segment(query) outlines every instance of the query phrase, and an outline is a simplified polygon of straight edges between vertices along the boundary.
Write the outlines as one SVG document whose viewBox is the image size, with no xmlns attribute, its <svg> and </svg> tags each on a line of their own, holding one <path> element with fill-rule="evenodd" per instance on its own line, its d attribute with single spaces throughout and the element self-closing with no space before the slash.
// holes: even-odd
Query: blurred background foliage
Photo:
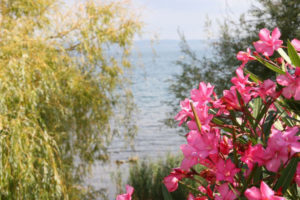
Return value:
<svg viewBox="0 0 300 200">
<path fill-rule="evenodd" d="M 245 51 L 248 47 L 254 50 L 251 44 L 259 39 L 258 34 L 260 29 L 267 28 L 271 31 L 276 27 L 279 27 L 281 34 L 281 40 L 286 41 L 289 39 L 300 38 L 300 0 L 255 0 L 248 12 L 240 16 L 238 20 L 234 20 L 229 14 L 220 22 L 219 31 L 213 36 L 218 39 L 212 39 L 208 41 L 209 54 L 201 57 L 196 54 L 189 46 L 185 38 L 183 33 L 179 33 L 181 39 L 180 46 L 183 58 L 175 62 L 181 67 L 181 73 L 173 75 L 173 78 L 169 80 L 170 101 L 164 102 L 171 107 L 171 112 L 167 113 L 164 123 L 170 127 L 177 127 L 177 122 L 173 119 L 180 109 L 179 102 L 189 96 L 189 91 L 193 88 L 197 88 L 200 81 L 209 82 L 216 87 L 215 89 L 219 95 L 224 89 L 229 88 L 231 84 L 230 79 L 241 62 L 236 59 L 236 54 L 240 51 Z M 268 78 L 274 78 L 274 72 L 254 61 L 246 65 L 246 69 L 262 78 L 264 80 Z M 212 21 L 207 20 L 207 30 L 210 30 Z M 275 56 L 280 56 L 275 54 Z"/>
<path fill-rule="evenodd" d="M 123 73 L 131 67 L 128 58 L 134 35 L 140 31 L 141 24 L 128 1 L 99 1 L 89 0 L 82 4 L 77 4 L 71 7 L 58 0 L 1 0 L 0 5 L 0 152 L 1 157 L 0 172 L 0 199 L 95 199 L 98 193 L 93 188 L 83 185 L 83 179 L 95 161 L 104 161 L 109 158 L 106 150 L 114 135 L 121 135 L 125 138 L 131 139 L 135 133 L 135 124 L 130 120 L 134 106 L 131 93 L 125 88 L 129 83 Z"/>
<path fill-rule="evenodd" d="M 179 166 L 181 162 L 183 157 L 180 155 L 176 155 L 168 154 L 163 158 L 159 158 L 155 160 L 144 159 L 135 164 L 131 164 L 129 177 L 127 183 L 135 188 L 133 195 L 133 200 L 151 200 L 166 199 L 179 200 L 186 199 L 189 193 L 194 192 L 189 188 L 197 188 L 197 182 L 186 179 L 179 183 L 179 188 L 175 191 L 171 193 L 168 192 L 163 182 L 164 177 L 169 175 L 174 166 Z"/>
</svg>

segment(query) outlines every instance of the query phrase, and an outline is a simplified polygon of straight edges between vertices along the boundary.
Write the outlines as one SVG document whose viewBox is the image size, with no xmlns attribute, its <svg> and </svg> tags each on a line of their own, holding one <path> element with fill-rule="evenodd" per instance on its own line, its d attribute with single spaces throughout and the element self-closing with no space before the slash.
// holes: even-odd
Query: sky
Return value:
<svg viewBox="0 0 300 200">
<path fill-rule="evenodd" d="M 204 39 L 210 36 L 213 38 L 217 38 L 216 32 L 214 33 L 218 26 L 217 20 L 222 21 L 222 18 L 229 15 L 232 18 L 238 18 L 238 16 L 246 11 L 250 8 L 250 4 L 255 0 L 131 0 L 135 7 L 139 8 L 141 15 L 141 19 L 145 25 L 143 29 L 142 37 L 136 38 L 145 40 L 150 39 L 162 39 L 179 40 L 178 29 L 183 32 L 186 38 L 190 40 L 197 39 Z M 207 17 L 212 21 L 212 29 L 211 33 L 207 33 L 204 28 Z M 83 0 L 63 0 L 67 3 L 71 4 Z"/>
<path fill-rule="evenodd" d="M 142 19 L 145 23 L 144 32 L 142 39 L 149 39 L 158 36 L 158 39 L 179 39 L 177 30 L 180 29 L 184 34 L 187 39 L 202 39 L 207 38 L 208 33 L 204 31 L 207 16 L 212 22 L 212 30 L 216 30 L 217 24 L 217 19 L 220 20 L 226 16 L 230 15 L 233 18 L 238 18 L 238 16 L 246 11 L 250 8 L 251 0 L 133 0 L 133 3 L 141 7 L 142 7 Z M 216 33 L 211 33 L 209 36 L 216 37 Z"/>
</svg>

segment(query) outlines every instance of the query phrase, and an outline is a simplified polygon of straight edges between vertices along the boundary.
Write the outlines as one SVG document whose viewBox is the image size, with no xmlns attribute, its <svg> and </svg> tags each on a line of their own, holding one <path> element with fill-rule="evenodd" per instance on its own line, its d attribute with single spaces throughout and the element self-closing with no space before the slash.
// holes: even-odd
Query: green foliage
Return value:
<svg viewBox="0 0 300 200">
<path fill-rule="evenodd" d="M 106 149 L 118 129 L 126 137 L 132 137 L 134 133 L 134 125 L 131 120 L 133 104 L 130 92 L 124 89 L 128 83 L 123 75 L 123 71 L 130 67 L 128 57 L 133 37 L 140 28 L 140 23 L 133 14 L 129 11 L 130 5 L 121 1 L 116 2 L 92 1 L 72 7 L 69 11 L 61 2 L 54 0 L 5 0 L 0 2 L 0 122 L 1 126 L 0 145 L 1 158 L 0 173 L 0 195 L 2 199 L 95 199 L 93 188 L 84 188 L 81 184 L 91 165 L 97 160 L 105 161 L 109 158 Z M 118 50 L 120 54 L 111 54 L 112 48 Z M 125 116 L 124 119 L 116 116 L 119 115 Z"/>
<path fill-rule="evenodd" d="M 173 127 L 177 124 L 173 119 L 179 108 L 179 102 L 188 96 L 187 92 L 192 88 L 197 88 L 200 81 L 209 82 L 216 86 L 216 91 L 220 94 L 225 88 L 229 88 L 231 84 L 229 80 L 233 75 L 235 69 L 242 63 L 236 59 L 236 54 L 240 51 L 246 51 L 252 42 L 258 40 L 258 33 L 260 29 L 265 28 L 272 30 L 276 27 L 279 27 L 281 34 L 281 38 L 284 42 L 292 38 L 300 38 L 300 27 L 297 25 L 300 24 L 300 0 L 256 0 L 254 4 L 247 14 L 241 15 L 239 21 L 234 21 L 229 18 L 225 18 L 223 22 L 220 26 L 220 31 L 215 35 L 218 39 L 211 41 L 210 44 L 211 49 L 209 51 L 212 55 L 206 56 L 198 57 L 189 46 L 182 33 L 181 36 L 181 42 L 180 46 L 184 59 L 176 62 L 182 69 L 180 74 L 174 75 L 171 81 L 169 90 L 172 95 L 167 103 L 174 110 L 167 114 L 166 125 Z M 254 62 L 248 63 L 246 67 L 249 72 L 257 76 L 251 76 L 257 80 L 260 79 L 274 78 L 273 66 L 269 65 L 269 68 L 261 67 L 264 63 Z M 280 69 L 276 68 L 278 72 L 283 73 Z"/>
<path fill-rule="evenodd" d="M 128 181 L 128 184 L 135 188 L 133 195 L 133 200 L 153 200 L 162 199 L 160 200 L 166 199 L 181 200 L 186 198 L 190 192 L 190 188 L 187 188 L 187 184 L 190 187 L 194 187 L 197 191 L 196 183 L 190 180 L 185 180 L 181 183 L 179 183 L 179 188 L 175 191 L 169 194 L 162 181 L 163 181 L 164 177 L 168 176 L 174 166 L 179 166 L 183 156 L 176 156 L 168 155 L 165 160 L 159 160 L 155 162 L 153 161 L 145 160 L 131 166 L 130 169 L 130 173 Z"/>
<path fill-rule="evenodd" d="M 292 45 L 289 41 L 287 45 L 288 47 L 288 54 L 291 60 L 291 62 L 294 66 L 299 67 L 300 65 L 300 59 L 296 50 L 293 45 Z"/>
<path fill-rule="evenodd" d="M 282 188 L 282 192 L 285 193 L 286 191 L 291 185 L 294 175 L 296 171 L 299 160 L 299 158 L 292 158 L 292 159 L 286 167 L 282 170 L 280 178 L 279 178 L 274 187 L 275 190 L 278 190 L 281 186 Z"/>
</svg>

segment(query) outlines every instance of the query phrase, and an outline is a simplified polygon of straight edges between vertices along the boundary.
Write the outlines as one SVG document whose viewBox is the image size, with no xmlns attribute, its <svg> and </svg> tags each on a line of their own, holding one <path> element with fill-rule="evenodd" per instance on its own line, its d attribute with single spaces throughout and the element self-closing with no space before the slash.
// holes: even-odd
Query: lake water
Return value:
<svg viewBox="0 0 300 200">
<path fill-rule="evenodd" d="M 172 78 L 172 75 L 181 71 L 180 66 L 175 65 L 175 61 L 182 58 L 179 45 L 179 41 L 173 40 L 165 40 L 152 43 L 149 41 L 137 41 L 131 59 L 135 66 L 131 76 L 133 82 L 132 87 L 133 95 L 139 111 L 137 115 L 137 119 L 138 133 L 134 140 L 134 149 L 124 148 L 124 144 L 121 140 L 116 138 L 109 149 L 111 157 L 111 162 L 105 165 L 97 162 L 93 167 L 92 174 L 86 181 L 99 188 L 104 187 L 109 189 L 109 199 L 115 199 L 115 184 L 111 174 L 118 168 L 123 175 L 123 181 L 126 181 L 129 166 L 125 163 L 117 167 L 116 160 L 127 160 L 132 157 L 137 157 L 141 159 L 146 157 L 154 159 L 169 152 L 174 153 L 179 152 L 179 146 L 185 142 L 184 138 L 180 136 L 177 130 L 164 126 L 162 120 L 166 117 L 166 113 L 171 109 L 162 102 L 167 101 L 170 95 L 168 91 L 168 79 Z M 200 40 L 187 41 L 193 50 L 199 55 L 203 55 L 206 50 L 204 42 Z"/>
</svg>

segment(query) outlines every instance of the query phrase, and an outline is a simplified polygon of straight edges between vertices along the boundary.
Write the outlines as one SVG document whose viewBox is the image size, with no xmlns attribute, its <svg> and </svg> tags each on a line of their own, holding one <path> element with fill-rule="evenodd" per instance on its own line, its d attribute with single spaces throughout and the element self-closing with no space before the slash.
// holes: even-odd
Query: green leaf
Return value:
<svg viewBox="0 0 300 200">
<path fill-rule="evenodd" d="M 214 123 L 218 125 L 224 125 L 225 123 L 221 120 L 215 117 L 212 119 L 213 123 Z M 233 133 L 233 130 L 229 128 L 225 127 L 220 127 L 221 129 L 227 132 L 232 133 Z"/>
<path fill-rule="evenodd" d="M 292 64 L 292 63 L 290 58 L 282 48 L 279 48 L 277 51 L 283 58 L 287 63 Z"/>
<path fill-rule="evenodd" d="M 164 184 L 162 184 L 162 191 L 164 200 L 173 200 L 171 195 L 168 191 Z"/>
<path fill-rule="evenodd" d="M 300 67 L 300 58 L 296 50 L 292 44 L 291 44 L 289 40 L 287 44 L 288 48 L 288 53 L 293 65 L 297 67 Z"/>
<path fill-rule="evenodd" d="M 225 123 L 224 121 L 216 117 L 215 116 L 212 120 L 214 124 L 215 123 L 217 125 L 224 125 Z M 222 129 L 227 132 L 232 133 L 233 131 L 232 129 L 225 127 L 219 127 Z M 210 108 L 209 112 L 215 115 L 216 115 L 217 112 L 211 109 Z"/>
<path fill-rule="evenodd" d="M 267 144 L 267 142 L 271 129 L 272 125 L 273 125 L 275 120 L 277 116 L 277 113 L 273 111 L 270 111 L 268 117 L 266 119 L 264 124 L 263 125 L 263 133 L 265 137 L 264 136 L 265 140 L 264 143 Z"/>
<path fill-rule="evenodd" d="M 285 74 L 285 72 L 276 66 L 266 61 L 259 57 L 256 57 L 257 60 L 268 68 L 277 73 L 281 74 Z"/>
<path fill-rule="evenodd" d="M 292 158 L 292 159 L 289 163 L 286 168 L 283 169 L 281 175 L 275 185 L 274 188 L 275 191 L 282 187 L 282 193 L 284 194 L 287 189 L 291 186 L 291 183 L 294 177 L 295 171 L 296 173 L 297 166 L 299 159 L 300 158 Z"/>
<path fill-rule="evenodd" d="M 256 183 L 260 183 L 260 180 L 261 182 L 263 175 L 262 177 L 263 174 L 262 167 L 257 167 L 255 172 L 253 176 L 253 182 Z"/>
<path fill-rule="evenodd" d="M 212 120 L 215 124 L 219 125 L 223 125 L 224 123 L 224 122 L 216 117 L 215 116 Z"/>
<path fill-rule="evenodd" d="M 294 124 L 290 119 L 289 116 L 279 103 L 275 102 L 274 104 L 279 113 L 281 113 L 281 120 L 283 120 L 287 125 L 291 127 L 295 125 Z"/>
<path fill-rule="evenodd" d="M 255 100 L 254 98 L 253 109 L 253 117 L 256 118 L 257 118 L 257 117 L 261 110 L 262 106 L 262 99 L 260 98 L 256 98 Z"/>
<path fill-rule="evenodd" d="M 244 72 L 247 74 L 249 74 L 249 76 L 254 82 L 259 83 L 257 82 L 262 82 L 262 80 L 257 76 L 248 70 L 246 69 L 244 69 Z"/>
<path fill-rule="evenodd" d="M 244 137 L 238 137 L 237 140 L 241 143 L 246 145 L 248 142 L 248 140 Z"/>
<path fill-rule="evenodd" d="M 253 125 L 254 130 L 255 130 L 263 116 L 265 115 L 269 107 L 269 105 L 263 104 L 263 107 L 260 111 L 256 119 L 254 126 Z"/>
</svg>

